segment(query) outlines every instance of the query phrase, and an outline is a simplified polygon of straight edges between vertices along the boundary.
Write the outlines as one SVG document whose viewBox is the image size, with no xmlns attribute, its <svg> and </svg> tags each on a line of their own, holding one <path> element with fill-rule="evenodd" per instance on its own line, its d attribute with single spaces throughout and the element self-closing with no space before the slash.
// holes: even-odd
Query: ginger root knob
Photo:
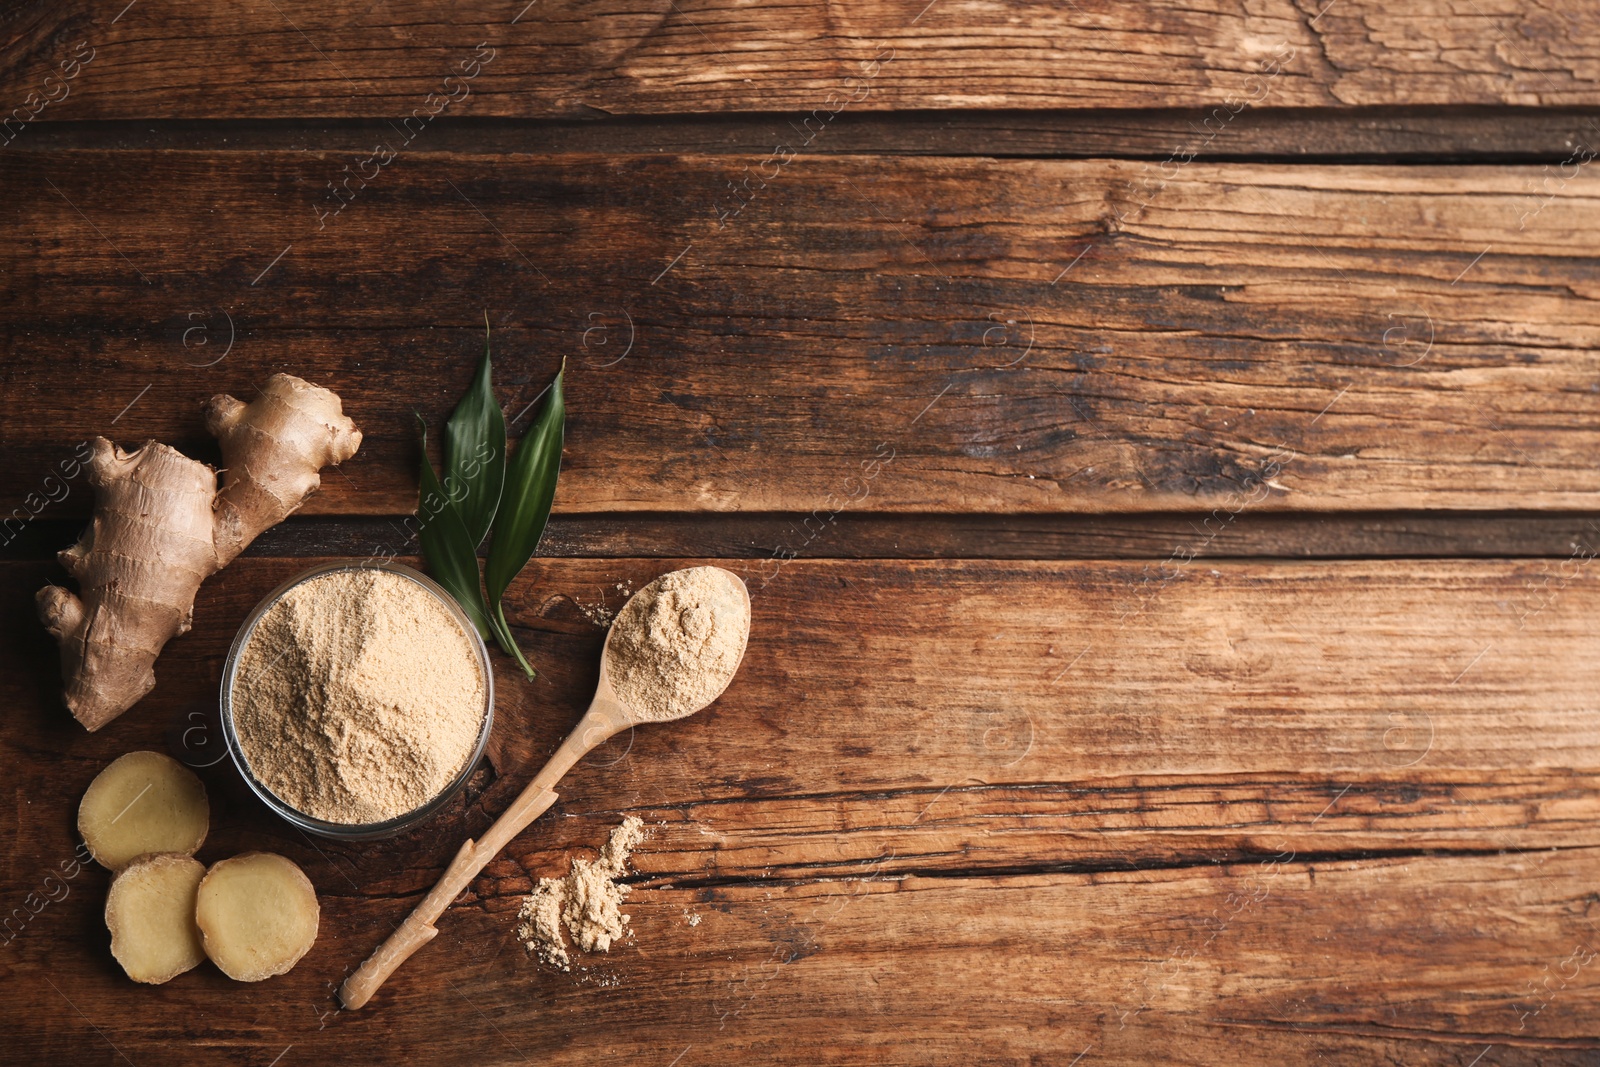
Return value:
<svg viewBox="0 0 1600 1067">
<path fill-rule="evenodd" d="M 104 438 L 95 438 L 87 476 L 97 495 L 93 521 L 78 543 L 57 556 L 80 587 L 77 595 L 56 585 L 41 589 L 35 598 L 40 619 L 60 644 L 66 705 L 85 728 L 94 732 L 140 700 L 155 684 L 153 665 L 166 642 L 190 629 L 194 597 L 203 581 L 237 556 L 257 535 L 295 511 L 320 484 L 320 467 L 345 461 L 358 449 L 362 437 L 332 392 L 286 374 L 275 374 L 252 402 L 245 404 L 229 396 L 214 397 L 207 405 L 207 425 L 220 439 L 227 468 L 220 493 L 214 469 L 155 441 L 128 453 Z"/>
</svg>

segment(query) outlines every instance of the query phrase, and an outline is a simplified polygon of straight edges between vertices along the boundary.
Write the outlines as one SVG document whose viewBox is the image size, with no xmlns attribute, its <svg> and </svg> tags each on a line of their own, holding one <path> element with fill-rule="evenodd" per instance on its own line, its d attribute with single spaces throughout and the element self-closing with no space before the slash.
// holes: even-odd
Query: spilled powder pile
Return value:
<svg viewBox="0 0 1600 1067">
<path fill-rule="evenodd" d="M 741 579 L 722 568 L 703 566 L 671 572 L 646 586 L 625 605 L 614 623 L 607 650 L 609 675 L 617 694 L 642 720 L 661 721 L 682 717 L 703 708 L 721 694 L 734 675 L 744 651 L 750 628 L 750 603 Z"/>
<path fill-rule="evenodd" d="M 466 632 L 432 592 L 401 574 L 373 569 L 349 569 L 324 574 L 295 586 L 260 617 L 242 654 L 232 694 L 237 734 L 251 771 L 273 794 L 301 813 L 348 825 L 384 821 L 412 811 L 443 791 L 459 773 L 474 750 L 486 710 L 486 686 L 477 652 Z"/>
<path fill-rule="evenodd" d="M 518 937 L 532 954 L 564 971 L 570 970 L 571 958 L 562 933 L 563 922 L 574 944 L 586 952 L 608 952 L 612 943 L 625 935 L 630 917 L 619 909 L 631 887 L 615 882 L 624 872 L 632 852 L 646 837 L 640 818 L 629 816 L 615 829 L 596 860 L 575 859 L 567 876 L 541 879 L 533 894 L 525 897 L 519 915 Z"/>
</svg>

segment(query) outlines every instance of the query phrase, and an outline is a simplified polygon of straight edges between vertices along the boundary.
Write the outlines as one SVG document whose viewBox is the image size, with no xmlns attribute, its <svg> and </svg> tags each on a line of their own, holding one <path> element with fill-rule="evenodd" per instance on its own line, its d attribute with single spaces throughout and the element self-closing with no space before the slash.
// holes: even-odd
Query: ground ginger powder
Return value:
<svg viewBox="0 0 1600 1067">
<path fill-rule="evenodd" d="M 617 615 L 607 647 L 608 666 L 614 690 L 640 720 L 663 721 L 678 718 L 703 708 L 723 692 L 738 668 L 746 646 L 750 625 L 750 600 L 739 578 L 721 567 L 701 566 L 670 572 L 635 594 Z"/>
<path fill-rule="evenodd" d="M 519 916 L 518 935 L 530 953 L 564 971 L 570 970 L 571 957 L 562 932 L 563 922 L 574 944 L 586 952 L 605 952 L 626 933 L 630 917 L 620 910 L 630 887 L 615 880 L 624 874 L 632 852 L 646 837 L 641 819 L 630 815 L 613 832 L 596 860 L 574 859 L 568 874 L 560 878 L 542 878 L 532 894 L 525 898 Z"/>
<path fill-rule="evenodd" d="M 260 617 L 241 656 L 232 693 L 236 732 L 252 774 L 278 798 L 306 815 L 336 823 L 363 824 L 388 820 L 412 811 L 439 794 L 455 779 L 475 749 L 486 711 L 486 685 L 477 651 L 465 630 L 429 589 L 396 572 L 364 568 L 327 572 L 293 587 Z"/>
</svg>

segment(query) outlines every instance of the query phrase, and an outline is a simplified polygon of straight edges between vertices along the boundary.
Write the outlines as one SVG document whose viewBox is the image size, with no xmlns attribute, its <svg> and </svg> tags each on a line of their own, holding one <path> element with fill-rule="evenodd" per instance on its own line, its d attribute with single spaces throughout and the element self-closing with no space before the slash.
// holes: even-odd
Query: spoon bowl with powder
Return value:
<svg viewBox="0 0 1600 1067">
<path fill-rule="evenodd" d="M 605 641 L 597 690 L 587 712 L 532 781 L 479 841 L 466 840 L 440 881 L 392 935 L 343 984 L 338 993 L 345 1008 L 361 1008 L 392 972 L 439 931 L 433 925 L 457 896 L 506 845 L 557 800 L 554 785 L 585 755 L 618 733 L 633 726 L 684 718 L 701 710 L 720 697 L 736 673 L 748 641 L 751 612 L 748 591 L 740 578 L 723 568 L 704 566 L 669 572 L 642 588 L 619 612 Z"/>
</svg>

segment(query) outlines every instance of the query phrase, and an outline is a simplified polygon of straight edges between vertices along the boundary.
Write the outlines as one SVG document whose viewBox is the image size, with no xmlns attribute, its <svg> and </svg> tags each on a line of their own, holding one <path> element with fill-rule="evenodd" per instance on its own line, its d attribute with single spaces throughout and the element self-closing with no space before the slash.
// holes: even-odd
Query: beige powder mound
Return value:
<svg viewBox="0 0 1600 1067">
<path fill-rule="evenodd" d="M 335 823 L 360 824 L 384 821 L 412 811 L 443 791 L 457 776 L 475 748 L 485 713 L 486 685 L 476 649 L 467 633 L 431 591 L 399 573 L 353 568 L 321 575 L 292 588 L 261 616 L 242 655 L 232 696 L 239 743 L 254 775 L 274 794 L 299 812 Z"/>
<path fill-rule="evenodd" d="M 722 568 L 703 566 L 668 573 L 640 590 L 617 615 L 607 652 L 610 677 L 617 694 L 644 720 L 664 721 L 692 714 L 715 700 L 731 681 L 743 655 L 750 628 L 750 602 L 741 580 Z"/>
<path fill-rule="evenodd" d="M 626 933 L 630 917 L 619 909 L 631 888 L 614 880 L 624 874 L 632 852 L 646 837 L 641 819 L 630 816 L 614 829 L 597 860 L 574 859 L 568 874 L 560 878 L 544 878 L 522 904 L 517 932 L 529 952 L 564 971 L 570 970 L 571 957 L 561 929 L 564 923 L 574 945 L 586 952 L 605 952 Z"/>
</svg>

